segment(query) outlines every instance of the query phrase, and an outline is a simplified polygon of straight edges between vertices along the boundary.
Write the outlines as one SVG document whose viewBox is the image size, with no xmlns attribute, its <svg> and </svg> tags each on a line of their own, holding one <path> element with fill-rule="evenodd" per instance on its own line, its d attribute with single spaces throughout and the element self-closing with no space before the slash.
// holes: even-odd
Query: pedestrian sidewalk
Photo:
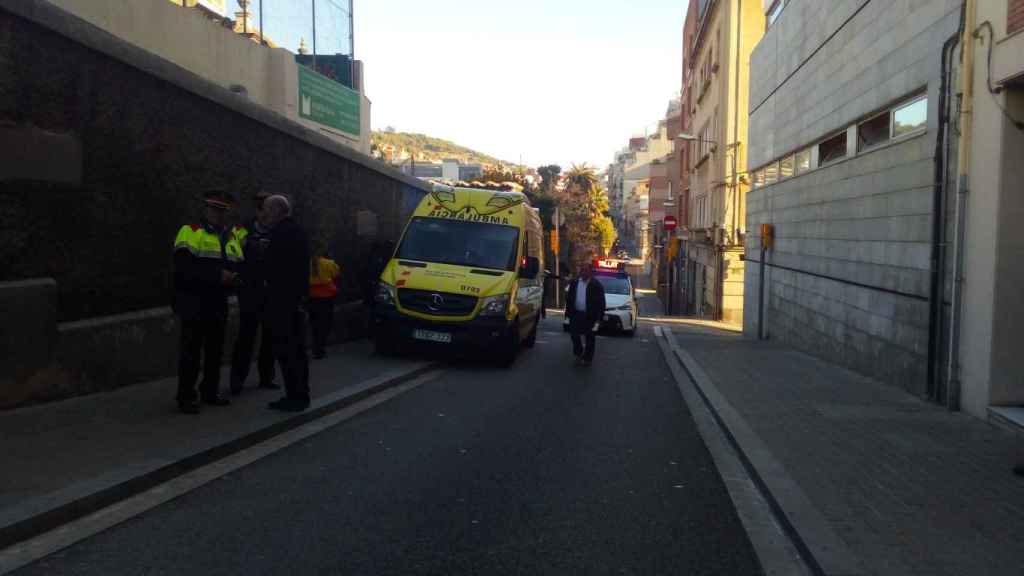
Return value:
<svg viewBox="0 0 1024 576">
<path fill-rule="evenodd" d="M 178 414 L 175 401 L 176 380 L 172 378 L 123 388 L 118 390 L 0 413 L 0 451 L 3 455 L 3 472 L 0 476 L 0 548 L 59 525 L 197 467 L 247 447 L 386 388 L 409 379 L 431 368 L 427 362 L 374 356 L 369 341 L 362 340 L 330 348 L 326 359 L 311 362 L 310 378 L 313 402 L 309 411 L 297 415 L 268 410 L 267 403 L 281 396 L 282 392 L 253 388 L 255 378 L 250 376 L 250 385 L 227 407 L 204 407 L 200 416 Z M 226 393 L 227 367 L 222 372 L 222 389 Z"/>
<path fill-rule="evenodd" d="M 1024 438 L 963 413 L 953 413 L 898 390 L 779 344 L 746 339 L 736 333 L 680 322 L 670 324 L 681 361 L 789 523 L 814 553 L 829 557 L 822 563 L 824 573 L 952 575 L 1024 575 L 1024 479 L 1010 473 Z M 824 543 L 837 543 L 846 550 L 828 550 Z"/>
</svg>

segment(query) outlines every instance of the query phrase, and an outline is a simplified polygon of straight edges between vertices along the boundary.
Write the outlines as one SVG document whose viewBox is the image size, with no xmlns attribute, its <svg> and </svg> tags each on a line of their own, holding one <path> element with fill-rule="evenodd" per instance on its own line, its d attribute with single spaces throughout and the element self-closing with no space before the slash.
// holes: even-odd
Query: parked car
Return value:
<svg viewBox="0 0 1024 576">
<path fill-rule="evenodd" d="M 601 324 L 601 329 L 623 333 L 629 336 L 634 336 L 637 324 L 638 310 L 635 293 L 629 274 L 617 268 L 612 269 L 598 267 L 593 270 L 593 278 L 602 284 L 605 292 L 606 311 Z M 569 331 L 569 318 L 565 317 L 563 321 L 563 331 Z"/>
</svg>

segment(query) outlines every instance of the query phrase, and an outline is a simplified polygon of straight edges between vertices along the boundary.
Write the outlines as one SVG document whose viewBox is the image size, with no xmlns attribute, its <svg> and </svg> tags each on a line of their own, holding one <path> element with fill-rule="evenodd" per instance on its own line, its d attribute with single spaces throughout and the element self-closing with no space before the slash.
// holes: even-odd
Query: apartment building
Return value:
<svg viewBox="0 0 1024 576">
<path fill-rule="evenodd" d="M 691 301 L 691 308 L 698 316 L 738 324 L 743 323 L 745 196 L 749 188 L 745 172 L 750 63 L 750 54 L 765 31 L 766 14 L 762 2 L 754 0 L 699 0 L 694 13 L 696 31 L 688 48 L 690 72 L 685 89 L 688 94 L 688 120 L 694 131 L 678 136 L 688 141 L 689 181 L 685 290 Z"/>
<path fill-rule="evenodd" d="M 970 413 L 1024 430 L 1024 366 L 1021 362 L 1018 329 L 1024 321 L 1024 234 L 1020 229 L 1024 211 L 1024 91 L 1024 0 L 980 0 L 965 3 L 965 31 L 970 31 L 960 43 L 961 50 L 971 43 L 964 55 L 965 66 L 956 75 L 964 78 L 960 99 L 972 114 L 958 118 L 959 125 L 972 127 L 962 131 L 959 147 L 962 164 L 951 174 L 961 173 L 946 202 L 950 235 L 941 241 L 953 247 L 949 252 L 947 278 L 956 280 L 947 292 L 951 313 L 937 345 L 950 353 L 937 356 L 944 369 L 935 371 L 949 383 L 938 388 L 946 392 L 945 401 L 953 408 L 961 408 Z M 950 55 L 952 63 L 960 62 L 959 54 Z M 959 148 L 950 146 L 954 156 Z"/>
</svg>

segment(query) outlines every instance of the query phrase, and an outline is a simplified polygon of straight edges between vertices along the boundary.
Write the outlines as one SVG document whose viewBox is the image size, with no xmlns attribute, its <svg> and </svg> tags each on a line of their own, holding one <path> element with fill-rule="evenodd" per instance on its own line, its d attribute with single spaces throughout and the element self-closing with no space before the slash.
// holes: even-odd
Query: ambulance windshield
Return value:
<svg viewBox="0 0 1024 576">
<path fill-rule="evenodd" d="M 511 271 L 515 271 L 519 231 L 514 227 L 496 224 L 447 219 L 416 217 L 410 223 L 397 253 L 399 259 Z"/>
</svg>

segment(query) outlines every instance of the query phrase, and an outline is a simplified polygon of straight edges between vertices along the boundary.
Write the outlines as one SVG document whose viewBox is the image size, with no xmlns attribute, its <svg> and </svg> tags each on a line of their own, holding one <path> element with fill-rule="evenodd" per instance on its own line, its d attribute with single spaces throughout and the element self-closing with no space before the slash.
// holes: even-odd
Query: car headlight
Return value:
<svg viewBox="0 0 1024 576">
<path fill-rule="evenodd" d="M 483 298 L 479 314 L 481 316 L 504 316 L 508 307 L 509 296 L 507 295 L 493 296 Z"/>
<path fill-rule="evenodd" d="M 625 304 L 617 307 L 611 308 L 611 310 L 616 311 L 632 311 L 632 305 L 630 304 Z"/>
<path fill-rule="evenodd" d="M 395 291 L 395 287 L 383 281 L 379 281 L 377 287 L 374 299 L 377 304 L 388 306 L 395 306 L 396 300 Z"/>
</svg>

